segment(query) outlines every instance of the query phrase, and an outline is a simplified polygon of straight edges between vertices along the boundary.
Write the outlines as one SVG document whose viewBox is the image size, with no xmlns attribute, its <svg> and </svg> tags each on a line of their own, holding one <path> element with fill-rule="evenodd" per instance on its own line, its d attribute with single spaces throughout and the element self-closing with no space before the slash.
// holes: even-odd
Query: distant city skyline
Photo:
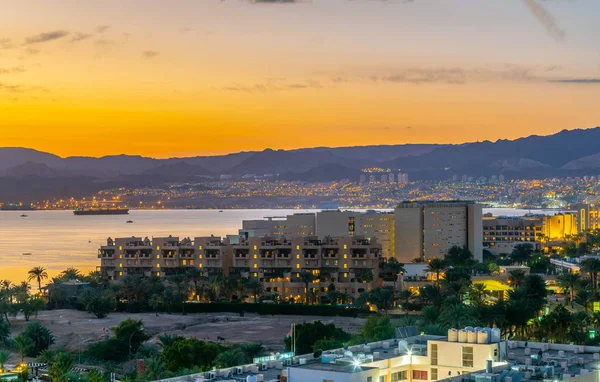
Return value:
<svg viewBox="0 0 600 382">
<path fill-rule="evenodd" d="M 600 50 L 598 46 L 600 2 L 589 0 L 567 1 L 514 0 L 505 2 L 465 0 L 424 1 L 330 0 L 295 1 L 237 0 L 179 1 L 176 5 L 156 0 L 111 2 L 63 0 L 59 2 L 6 0 L 0 18 L 0 147 L 27 147 L 64 156 L 142 155 L 155 158 L 224 154 L 234 152 L 326 146 L 332 147 L 416 143 L 456 143 L 517 138 L 534 134 L 547 135 L 566 129 L 598 127 L 597 96 L 600 89 Z"/>
</svg>

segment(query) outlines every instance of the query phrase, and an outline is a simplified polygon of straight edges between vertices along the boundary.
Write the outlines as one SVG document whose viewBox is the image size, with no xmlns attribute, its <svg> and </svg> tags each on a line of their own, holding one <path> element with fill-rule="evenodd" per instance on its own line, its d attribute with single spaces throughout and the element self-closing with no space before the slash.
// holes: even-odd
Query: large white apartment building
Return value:
<svg viewBox="0 0 600 382">
<path fill-rule="evenodd" d="M 478 260 L 482 259 L 483 234 L 482 227 L 482 206 L 473 202 L 454 201 L 436 202 L 426 201 L 422 202 L 404 202 L 399 204 L 394 211 L 385 212 L 371 211 L 362 212 L 333 210 L 289 215 L 285 217 L 243 221 L 239 236 L 248 237 L 275 236 L 302 236 L 311 233 L 322 239 L 328 236 L 337 237 L 358 235 L 368 238 L 374 238 L 381 244 L 383 257 L 387 258 L 394 257 L 401 262 L 409 263 L 415 258 L 426 260 L 437 257 L 442 259 L 452 246 L 467 246 Z"/>
<path fill-rule="evenodd" d="M 416 259 L 420 259 L 426 261 L 433 258 L 443 258 L 452 246 L 467 246 L 473 254 L 475 259 L 482 261 L 483 232 L 482 227 L 482 205 L 467 201 L 420 201 L 418 202 L 401 202 L 394 211 L 394 233 L 395 257 L 401 262 L 408 263 Z"/>
</svg>

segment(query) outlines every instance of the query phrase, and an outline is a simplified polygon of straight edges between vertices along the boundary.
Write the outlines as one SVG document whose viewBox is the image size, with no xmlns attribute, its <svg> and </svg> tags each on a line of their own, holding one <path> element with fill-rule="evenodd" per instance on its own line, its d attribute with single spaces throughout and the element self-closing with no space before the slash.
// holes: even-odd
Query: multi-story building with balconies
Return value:
<svg viewBox="0 0 600 382">
<path fill-rule="evenodd" d="M 279 295 L 283 299 L 299 299 L 306 296 L 306 287 L 316 299 L 326 294 L 330 285 L 335 285 L 337 291 L 356 297 L 362 292 L 370 290 L 377 282 L 381 260 L 381 245 L 374 239 L 370 240 L 359 236 L 352 236 L 333 238 L 328 236 L 322 239 L 315 236 L 295 237 L 242 237 L 235 243 L 219 237 L 178 238 L 170 236 L 166 238 L 141 239 L 137 237 L 106 240 L 107 244 L 99 249 L 100 271 L 111 279 L 117 280 L 126 275 L 163 277 L 193 268 L 198 268 L 207 279 L 225 276 L 241 277 L 261 280 L 267 294 Z M 308 272 L 313 276 L 308 281 L 302 278 L 303 272 Z"/>
</svg>

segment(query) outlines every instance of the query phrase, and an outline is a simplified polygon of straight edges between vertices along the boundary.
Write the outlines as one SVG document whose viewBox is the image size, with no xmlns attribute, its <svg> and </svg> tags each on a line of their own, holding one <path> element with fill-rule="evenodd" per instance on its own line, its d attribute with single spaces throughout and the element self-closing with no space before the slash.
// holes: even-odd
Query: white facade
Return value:
<svg viewBox="0 0 600 382">
<path fill-rule="evenodd" d="M 482 227 L 482 206 L 473 202 L 451 201 L 432 202 L 410 202 L 400 203 L 394 211 L 394 222 L 395 257 L 401 262 L 408 263 L 415 259 L 429 260 L 433 258 L 443 258 L 452 246 L 467 246 L 473 254 L 475 259 L 481 261 L 482 257 L 483 232 Z"/>
</svg>

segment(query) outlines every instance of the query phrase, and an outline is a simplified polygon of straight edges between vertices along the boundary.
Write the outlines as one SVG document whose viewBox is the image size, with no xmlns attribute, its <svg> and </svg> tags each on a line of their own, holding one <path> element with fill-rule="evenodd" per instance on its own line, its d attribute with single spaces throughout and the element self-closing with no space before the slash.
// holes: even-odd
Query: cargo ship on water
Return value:
<svg viewBox="0 0 600 382">
<path fill-rule="evenodd" d="M 90 209 L 76 209 L 73 211 L 74 215 L 86 215 L 84 216 L 93 215 L 122 215 L 129 214 L 129 209 L 125 208 L 92 208 Z"/>
</svg>

